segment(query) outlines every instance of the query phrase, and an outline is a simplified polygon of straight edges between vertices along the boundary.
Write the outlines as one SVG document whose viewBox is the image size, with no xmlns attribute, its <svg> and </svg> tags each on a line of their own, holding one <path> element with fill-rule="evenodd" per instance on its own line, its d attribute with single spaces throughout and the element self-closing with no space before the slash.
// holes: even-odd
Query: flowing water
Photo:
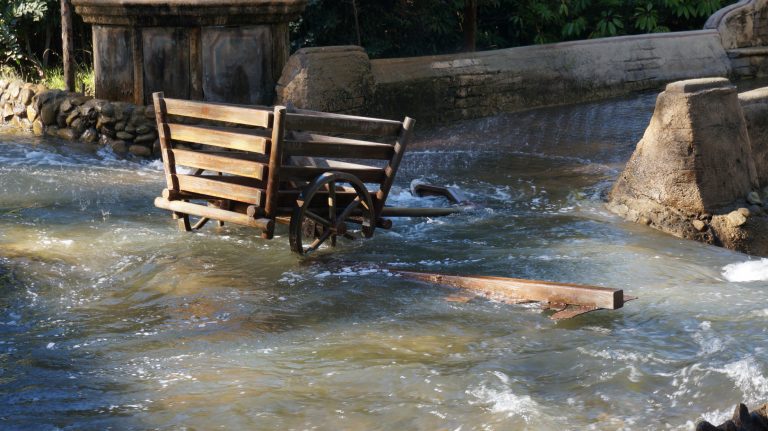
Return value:
<svg viewBox="0 0 768 431">
<path fill-rule="evenodd" d="M 379 230 L 370 241 L 325 250 L 306 260 L 290 254 L 285 230 L 273 241 L 260 240 L 252 229 L 233 227 L 181 234 L 168 214 L 151 204 L 164 185 L 159 163 L 133 162 L 24 135 L 0 134 L 0 430 L 104 429 L 465 430 L 605 430 L 692 429 L 695 419 L 723 420 L 741 400 L 751 405 L 768 401 L 768 311 L 766 281 L 737 281 L 766 277 L 768 263 L 742 254 L 679 239 L 621 220 L 604 210 L 603 198 L 639 140 L 652 112 L 655 94 L 645 94 L 625 99 L 497 116 L 422 132 L 407 155 L 390 203 L 400 206 L 442 206 L 440 198 L 414 199 L 407 192 L 411 179 L 460 187 L 478 206 L 475 210 L 441 219 L 396 219 L 392 231 Z M 640 297 L 620 310 L 595 312 L 556 323 L 537 307 L 475 300 L 464 304 L 445 300 L 455 292 L 399 278 L 384 268 L 508 276 L 611 286 Z"/>
</svg>

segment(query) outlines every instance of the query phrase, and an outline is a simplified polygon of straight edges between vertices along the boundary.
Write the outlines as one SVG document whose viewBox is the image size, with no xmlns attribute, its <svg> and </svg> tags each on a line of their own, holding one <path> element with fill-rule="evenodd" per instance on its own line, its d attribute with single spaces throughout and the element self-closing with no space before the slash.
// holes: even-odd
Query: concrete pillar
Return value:
<svg viewBox="0 0 768 431">
<path fill-rule="evenodd" d="M 271 105 L 275 97 L 274 87 L 289 56 L 288 23 L 298 18 L 308 0 L 74 0 L 75 11 L 93 26 L 94 62 L 97 98 L 144 104 L 151 104 L 151 93 L 163 90 L 168 97 L 247 104 Z"/>
</svg>

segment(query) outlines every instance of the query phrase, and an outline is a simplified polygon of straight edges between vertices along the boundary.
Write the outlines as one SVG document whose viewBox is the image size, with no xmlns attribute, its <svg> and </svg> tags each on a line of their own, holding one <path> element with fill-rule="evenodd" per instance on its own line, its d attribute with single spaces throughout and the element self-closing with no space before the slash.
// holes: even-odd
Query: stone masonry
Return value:
<svg viewBox="0 0 768 431">
<path fill-rule="evenodd" d="M 95 145 L 109 147 L 118 155 L 132 155 L 138 157 L 151 157 L 158 154 L 159 144 L 155 122 L 154 110 L 152 106 L 143 106 L 120 102 L 112 102 L 96 99 L 76 93 L 48 89 L 44 86 L 16 81 L 0 80 L 0 123 L 10 124 L 20 129 L 32 131 L 37 136 L 48 135 L 71 141 L 78 140 Z"/>
</svg>

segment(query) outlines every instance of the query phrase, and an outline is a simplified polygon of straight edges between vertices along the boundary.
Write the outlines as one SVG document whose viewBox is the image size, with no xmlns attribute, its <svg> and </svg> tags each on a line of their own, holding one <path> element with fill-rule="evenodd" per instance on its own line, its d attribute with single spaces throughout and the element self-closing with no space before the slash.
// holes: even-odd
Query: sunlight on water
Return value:
<svg viewBox="0 0 768 431">
<path fill-rule="evenodd" d="M 299 259 L 290 253 L 284 227 L 272 241 L 261 240 L 254 230 L 230 226 L 180 233 L 168 214 L 151 204 L 164 185 L 160 163 L 127 161 L 85 146 L 66 150 L 57 141 L 0 133 L 0 404 L 0 429 L 297 429 L 604 430 L 691 429 L 699 417 L 716 423 L 729 416 L 736 402 L 768 402 L 766 260 L 675 238 L 621 220 L 604 210 L 602 200 L 645 129 L 653 108 L 654 95 L 646 94 L 627 99 L 501 115 L 420 132 L 404 161 L 389 203 L 398 206 L 445 206 L 442 198 L 413 198 L 408 189 L 412 179 L 459 188 L 475 206 L 463 214 L 434 219 L 402 218 L 367 241 L 324 248 L 313 258 Z M 507 305 L 481 300 L 460 303 L 445 300 L 456 292 L 399 278 L 391 269 L 520 277 L 616 287 L 640 298 L 618 311 L 601 311 L 555 323 L 536 305 Z"/>
</svg>

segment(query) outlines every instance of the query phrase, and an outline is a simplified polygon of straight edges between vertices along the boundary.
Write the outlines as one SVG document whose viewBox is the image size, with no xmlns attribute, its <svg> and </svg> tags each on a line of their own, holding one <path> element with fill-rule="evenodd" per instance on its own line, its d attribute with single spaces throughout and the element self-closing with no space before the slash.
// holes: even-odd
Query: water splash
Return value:
<svg viewBox="0 0 768 431">
<path fill-rule="evenodd" d="M 729 281 L 734 282 L 743 282 L 768 281 L 768 259 L 764 258 L 759 260 L 752 260 L 744 262 L 730 264 L 723 267 L 722 275 Z"/>
</svg>

